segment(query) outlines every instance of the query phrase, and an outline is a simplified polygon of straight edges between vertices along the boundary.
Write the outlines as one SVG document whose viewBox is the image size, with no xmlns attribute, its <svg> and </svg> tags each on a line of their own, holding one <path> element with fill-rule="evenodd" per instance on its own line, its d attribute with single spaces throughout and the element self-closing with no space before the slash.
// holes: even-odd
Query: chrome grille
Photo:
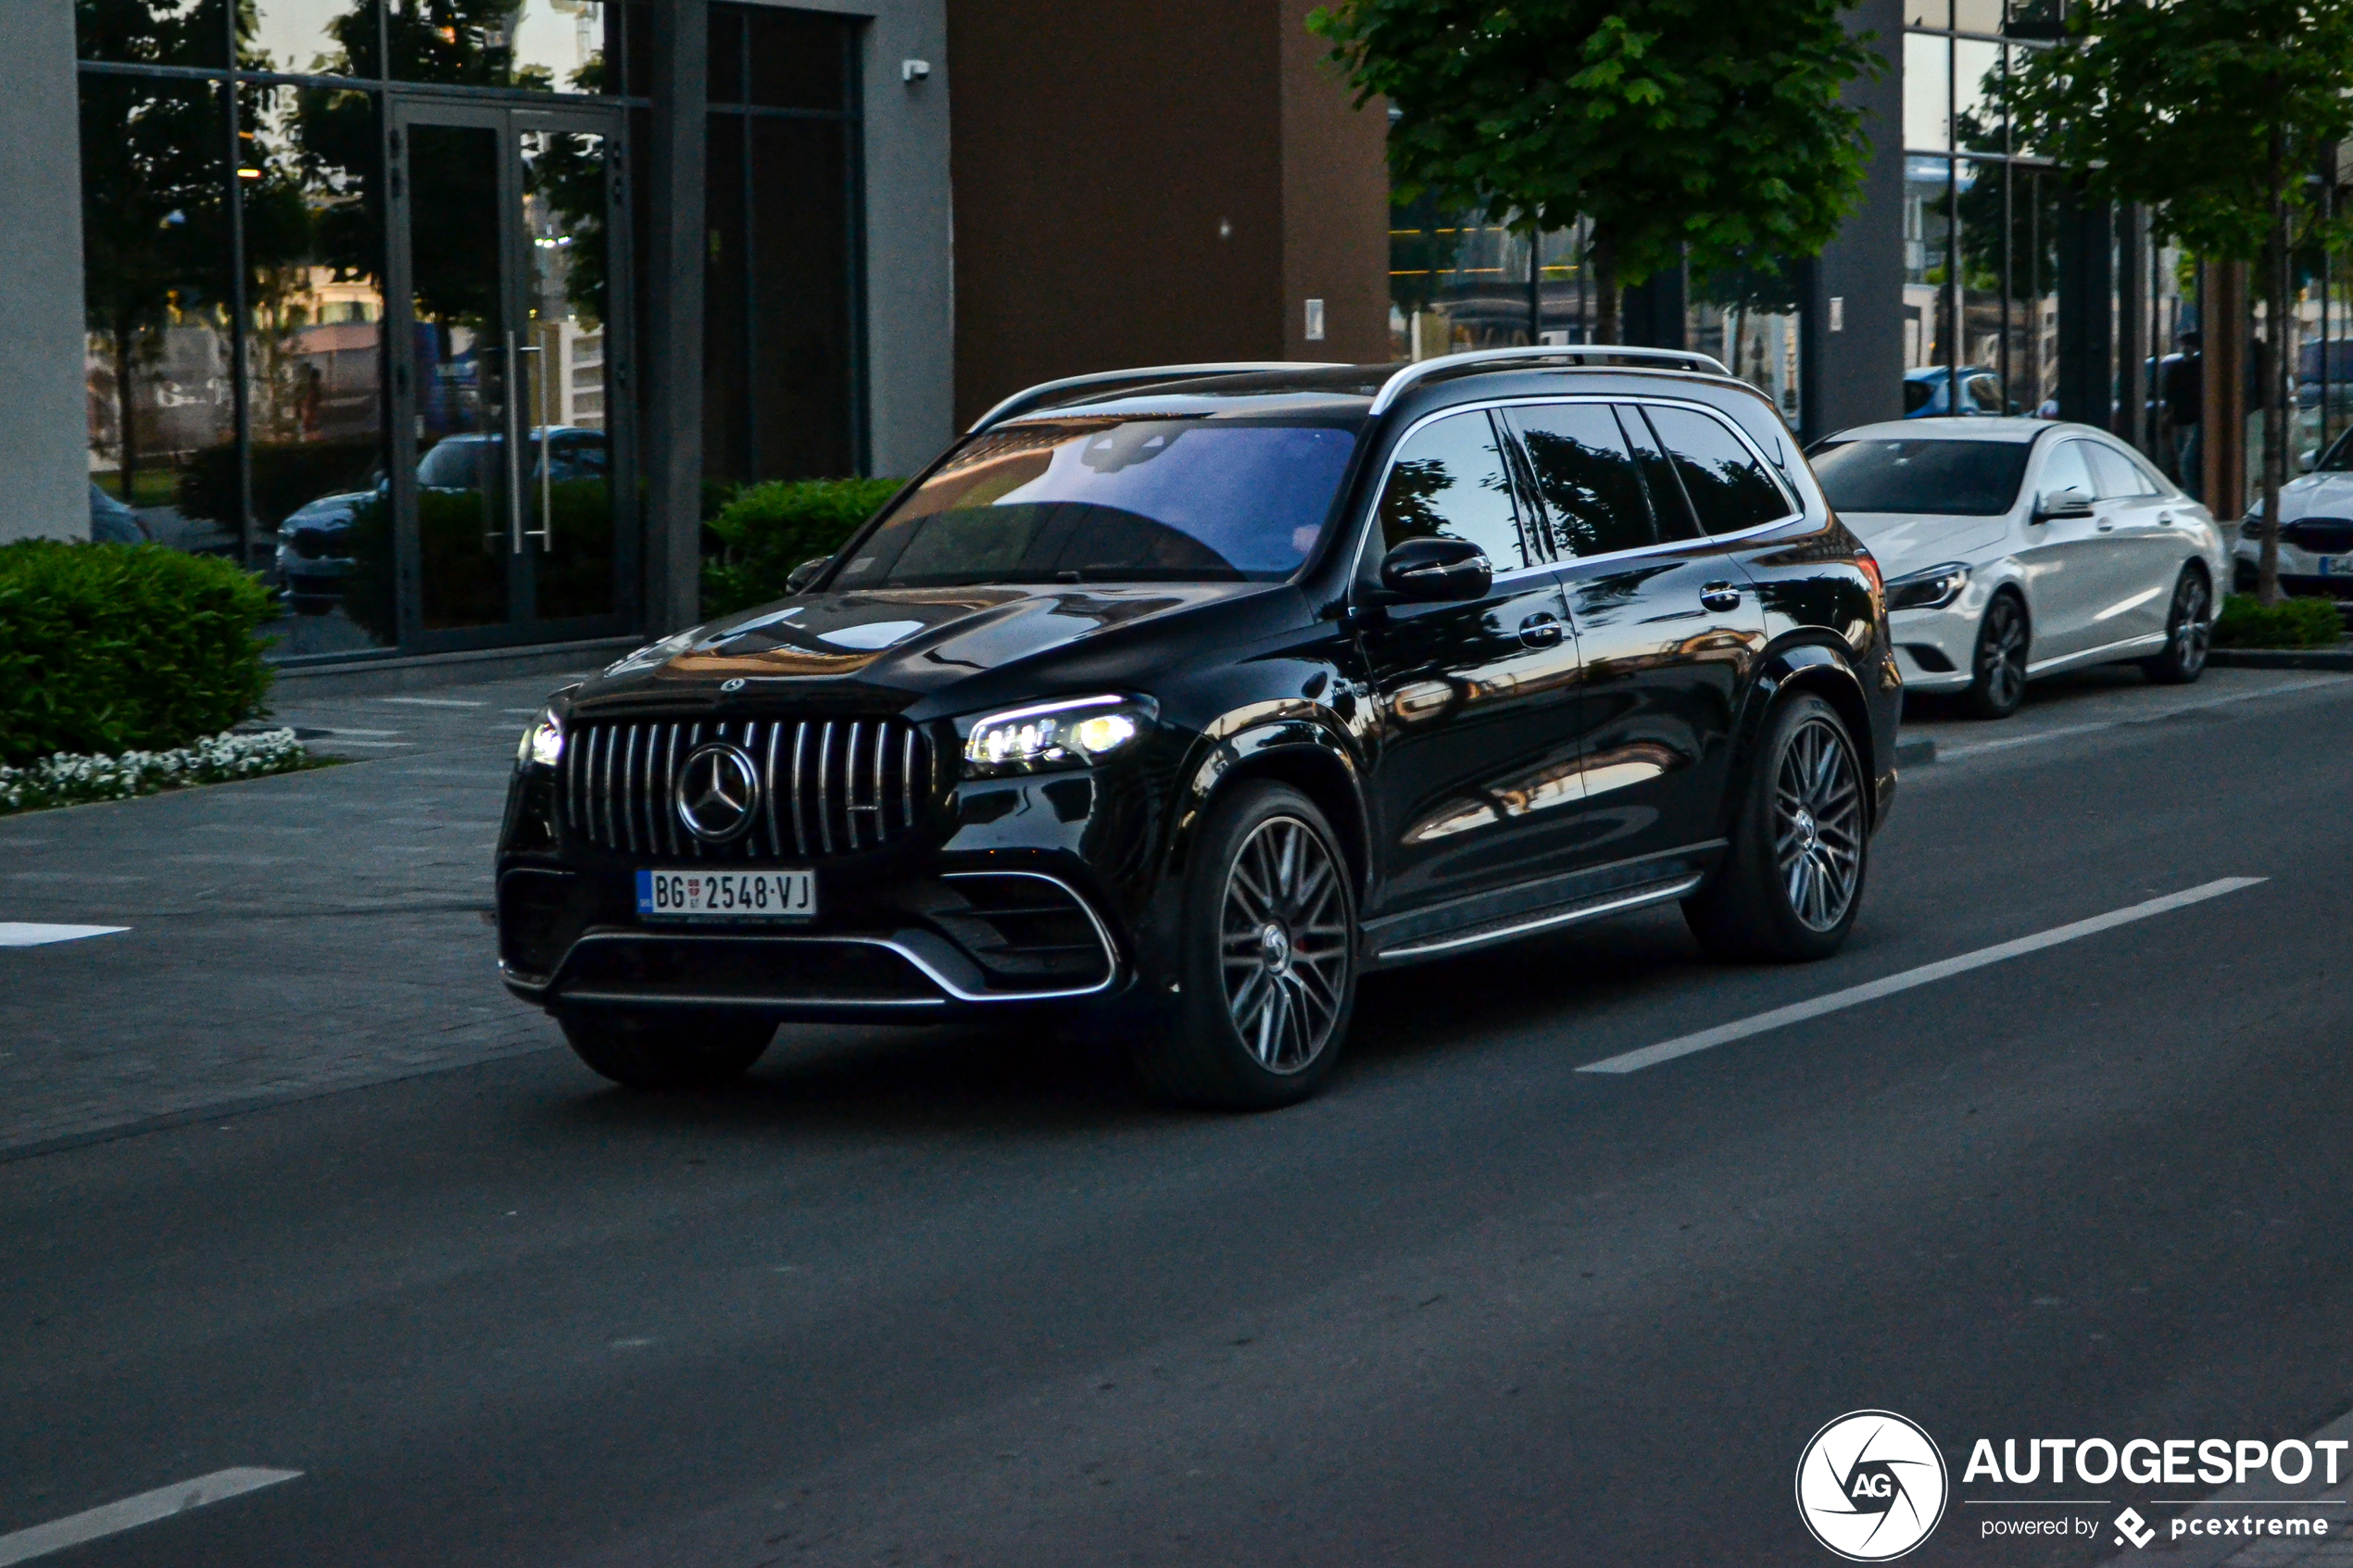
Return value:
<svg viewBox="0 0 2353 1568">
<path fill-rule="evenodd" d="M 932 750 L 921 731 L 900 720 L 865 719 L 592 722 L 569 728 L 559 771 L 559 793 L 567 829 L 575 838 L 610 850 L 686 858 L 741 859 L 826 856 L 882 847 L 911 831 L 933 788 Z M 761 797 L 750 832 L 725 845 L 705 844 L 686 829 L 673 805 L 678 770 L 697 746 L 714 741 L 733 743 L 752 758 L 761 779 Z"/>
</svg>

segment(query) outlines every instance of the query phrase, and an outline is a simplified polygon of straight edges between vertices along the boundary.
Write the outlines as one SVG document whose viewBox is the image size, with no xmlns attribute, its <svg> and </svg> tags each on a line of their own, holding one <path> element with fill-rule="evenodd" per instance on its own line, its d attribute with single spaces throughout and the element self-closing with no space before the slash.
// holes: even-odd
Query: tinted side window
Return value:
<svg viewBox="0 0 2353 1568">
<path fill-rule="evenodd" d="M 1443 418 L 1412 434 L 1399 448 L 1380 500 L 1380 516 L 1384 550 L 1412 537 L 1443 536 L 1471 541 L 1485 552 L 1497 573 L 1539 563 L 1524 544 L 1504 456 L 1487 413 L 1469 412 Z"/>
<path fill-rule="evenodd" d="M 1687 409 L 1654 407 L 1646 410 L 1668 451 L 1703 529 L 1710 534 L 1729 533 L 1786 517 L 1793 509 L 1784 493 L 1748 449 L 1726 426 L 1710 417 Z"/>
<path fill-rule="evenodd" d="M 1701 532 L 1670 459 L 1639 408 L 1622 405 L 1616 411 L 1633 452 L 1639 472 L 1645 484 L 1659 538 L 1669 543 L 1699 537 Z"/>
<path fill-rule="evenodd" d="M 2081 443 L 2088 447 L 2093 469 L 2099 485 L 2098 495 L 2103 499 L 2131 497 L 2158 494 L 2155 488 L 2123 454 L 2099 444 Z"/>
<path fill-rule="evenodd" d="M 1655 543 L 1649 510 L 1630 452 L 1609 407 L 1599 404 L 1567 404 L 1513 409 L 1509 417 L 1528 455 L 1538 496 L 1545 510 L 1553 550 L 1556 557 L 1588 558 Z"/>
<path fill-rule="evenodd" d="M 2040 483 L 2041 493 L 2045 495 L 2057 490 L 2070 488 L 2080 490 L 2088 497 L 2096 497 L 2098 492 L 2086 461 L 2086 444 L 2079 440 L 2070 440 L 2058 444 L 2045 464 Z"/>
</svg>

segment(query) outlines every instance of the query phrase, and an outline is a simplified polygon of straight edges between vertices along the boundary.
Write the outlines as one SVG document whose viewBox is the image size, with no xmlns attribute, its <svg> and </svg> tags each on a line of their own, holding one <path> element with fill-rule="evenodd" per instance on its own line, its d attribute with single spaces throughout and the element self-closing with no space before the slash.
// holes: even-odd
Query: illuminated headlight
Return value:
<svg viewBox="0 0 2353 1568">
<path fill-rule="evenodd" d="M 553 768 L 560 759 L 564 743 L 561 721 L 551 709 L 545 711 L 524 732 L 518 746 L 517 761 L 518 768 L 533 766 Z"/>
<path fill-rule="evenodd" d="M 983 716 L 973 722 L 964 747 L 964 772 L 971 777 L 991 777 L 1059 768 L 1088 766 L 1113 757 L 1131 746 L 1153 720 L 1150 701 L 1116 696 L 1101 696 L 1051 703 Z"/>
<path fill-rule="evenodd" d="M 1952 603 L 1968 585 L 1969 567 L 1960 563 L 1947 563 L 1922 571 L 1911 573 L 1890 582 L 1886 587 L 1887 608 L 1891 611 L 1942 608 Z"/>
</svg>

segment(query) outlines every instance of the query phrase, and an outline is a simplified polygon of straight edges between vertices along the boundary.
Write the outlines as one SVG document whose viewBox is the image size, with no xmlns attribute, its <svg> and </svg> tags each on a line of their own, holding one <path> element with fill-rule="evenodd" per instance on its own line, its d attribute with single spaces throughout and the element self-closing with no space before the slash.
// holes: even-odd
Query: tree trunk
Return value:
<svg viewBox="0 0 2353 1568">
<path fill-rule="evenodd" d="M 2265 246 L 2265 292 L 2271 362 L 2264 378 L 2263 401 L 2265 422 L 2260 504 L 2263 524 L 2257 586 L 2259 602 L 2266 606 L 2277 604 L 2282 596 L 2279 586 L 2280 493 L 2286 480 L 2288 441 L 2286 428 L 2288 400 L 2282 396 L 2289 367 L 2289 253 L 2287 242 L 2288 215 L 2284 198 L 2275 198 L 2272 227 Z"/>
<path fill-rule="evenodd" d="M 133 394 L 132 372 L 133 334 L 128 321 L 119 319 L 112 332 L 117 386 L 120 461 L 118 477 L 121 501 L 127 506 L 136 506 L 132 494 L 137 467 L 137 449 L 133 420 Z"/>
<path fill-rule="evenodd" d="M 1621 339 L 1620 294 L 1616 245 L 1610 234 L 1597 227 L 1593 232 L 1590 245 L 1596 295 L 1594 339 L 1597 344 L 1617 345 Z"/>
</svg>

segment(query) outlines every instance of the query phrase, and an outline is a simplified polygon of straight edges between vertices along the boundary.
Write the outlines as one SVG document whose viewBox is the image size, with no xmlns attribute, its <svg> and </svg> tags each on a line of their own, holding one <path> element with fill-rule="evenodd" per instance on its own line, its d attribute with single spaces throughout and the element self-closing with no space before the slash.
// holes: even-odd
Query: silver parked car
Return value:
<svg viewBox="0 0 2353 1568">
<path fill-rule="evenodd" d="M 2194 682 L 2204 668 L 2218 594 L 2229 567 L 2221 534 L 2208 512 L 2125 444 L 2093 426 L 2010 418 L 1942 418 L 1859 426 L 1826 438 L 1809 455 L 1831 504 L 1880 560 L 1901 674 L 1911 690 L 1962 693 L 1969 710 L 1991 719 L 2014 711 L 2030 679 L 2092 664 L 2135 660 L 2157 682 Z"/>
<path fill-rule="evenodd" d="M 2335 598 L 2343 610 L 2353 598 L 2353 431 L 2337 438 L 2305 474 L 2288 483 L 2280 492 L 2279 573 L 2281 589 L 2288 595 Z M 2257 585 L 2264 522 L 2259 499 L 2241 524 L 2233 552 L 2233 584 L 2239 591 L 2253 592 Z"/>
</svg>

